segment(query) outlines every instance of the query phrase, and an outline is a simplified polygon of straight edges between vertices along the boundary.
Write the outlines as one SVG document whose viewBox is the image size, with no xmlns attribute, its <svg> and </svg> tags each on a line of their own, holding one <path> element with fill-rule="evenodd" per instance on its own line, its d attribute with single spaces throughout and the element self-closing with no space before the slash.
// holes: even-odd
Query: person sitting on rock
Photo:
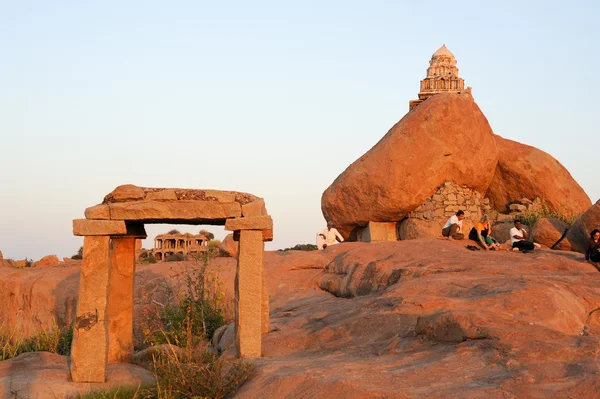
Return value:
<svg viewBox="0 0 600 399">
<path fill-rule="evenodd" d="M 474 241 L 481 245 L 485 250 L 496 250 L 500 249 L 500 245 L 490 236 L 491 232 L 491 226 L 488 220 L 487 215 L 483 215 L 481 219 L 471 230 L 469 234 L 469 239 Z"/>
<path fill-rule="evenodd" d="M 465 217 L 463 212 L 465 211 L 459 210 L 456 214 L 450 217 L 442 229 L 442 235 L 447 238 L 457 240 L 461 240 L 464 238 L 464 234 L 462 232 L 462 222 Z"/>
<path fill-rule="evenodd" d="M 532 251 L 535 247 L 539 248 L 542 247 L 538 244 L 535 244 L 531 241 L 529 241 L 529 235 L 520 220 L 514 220 L 514 226 L 509 232 L 512 244 L 513 251 L 521 251 L 525 252 Z"/>
<path fill-rule="evenodd" d="M 324 249 L 328 246 L 334 245 L 339 242 L 343 242 L 344 240 L 340 233 L 333 226 L 333 222 L 329 221 L 327 224 L 327 228 L 319 232 L 317 238 L 317 244 L 320 248 L 318 249 Z"/>
<path fill-rule="evenodd" d="M 600 229 L 594 229 L 591 233 L 585 253 L 585 261 L 589 261 L 593 263 L 597 263 L 600 262 Z"/>
</svg>

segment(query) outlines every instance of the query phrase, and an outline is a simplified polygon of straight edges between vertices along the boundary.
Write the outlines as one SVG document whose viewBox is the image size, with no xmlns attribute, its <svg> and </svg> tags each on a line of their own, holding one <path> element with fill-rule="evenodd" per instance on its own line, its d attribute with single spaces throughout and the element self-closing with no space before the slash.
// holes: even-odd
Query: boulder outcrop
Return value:
<svg viewBox="0 0 600 399">
<path fill-rule="evenodd" d="M 597 353 L 600 346 L 600 274 L 592 265 L 582 262 L 583 255 L 571 252 L 542 250 L 531 253 L 466 251 L 465 242 L 441 240 L 420 239 L 408 242 L 344 243 L 319 251 L 265 252 L 265 264 L 271 312 L 271 331 L 263 337 L 263 357 L 256 364 L 260 371 L 235 394 L 236 398 L 276 397 L 413 398 L 551 397 L 595 397 L 599 391 Z M 75 264 L 43 268 L 0 269 L 0 318 L 14 324 L 14 314 L 21 310 L 21 321 L 27 318 L 30 326 L 59 314 L 66 315 L 65 306 L 74 307 L 78 283 L 78 268 Z M 159 289 L 180 279 L 185 285 L 186 273 L 194 263 L 183 262 L 139 266 L 136 275 L 136 328 L 140 326 L 146 305 L 153 302 L 165 303 Z M 236 262 L 229 258 L 216 258 L 214 265 L 231 299 Z M 218 332 L 214 345 L 227 353 L 231 347 L 231 326 Z M 28 368 L 2 367 L 7 362 L 0 362 L 0 378 L 16 369 L 27 374 Z M 60 384 L 69 384 L 63 371 Z"/>
<path fill-rule="evenodd" d="M 56 265 L 61 263 L 57 256 L 55 255 L 47 255 L 39 260 L 39 261 L 33 263 L 32 266 L 35 267 L 42 267 L 47 266 Z"/>
<path fill-rule="evenodd" d="M 220 245 L 219 248 L 220 253 L 225 256 L 236 258 L 238 254 L 239 248 L 239 242 L 234 241 L 233 234 L 228 234 L 223 240 Z"/>
<path fill-rule="evenodd" d="M 536 222 L 532 230 L 532 237 L 534 242 L 544 245 L 550 248 L 561 238 L 564 233 L 570 226 L 566 223 L 560 220 L 553 218 L 542 218 Z M 558 244 L 557 249 L 569 250 L 569 247 L 564 240 Z"/>
<path fill-rule="evenodd" d="M 566 238 L 568 242 L 564 246 L 569 246 L 571 250 L 579 252 L 584 252 L 593 229 L 600 229 L 600 200 L 599 200 L 579 217 L 571 227 Z"/>
<path fill-rule="evenodd" d="M 499 151 L 498 162 L 494 175 L 486 195 L 497 210 L 503 211 L 512 203 L 518 201 L 522 198 L 531 198 L 540 197 L 553 210 L 559 210 L 565 214 L 574 216 L 582 214 L 591 206 L 591 201 L 580 185 L 576 182 L 566 168 L 550 155 L 536 148 L 497 136 L 495 136 L 497 146 Z"/>
<path fill-rule="evenodd" d="M 405 116 L 370 150 L 346 169 L 323 194 L 321 202 L 322 210 L 326 220 L 333 221 L 335 226 L 346 239 L 356 227 L 363 227 L 370 221 L 400 221 L 409 213 L 421 205 L 447 180 L 483 193 L 487 190 L 494 174 L 497 161 L 497 150 L 492 130 L 485 116 L 468 93 L 442 93 L 429 98 Z"/>
</svg>

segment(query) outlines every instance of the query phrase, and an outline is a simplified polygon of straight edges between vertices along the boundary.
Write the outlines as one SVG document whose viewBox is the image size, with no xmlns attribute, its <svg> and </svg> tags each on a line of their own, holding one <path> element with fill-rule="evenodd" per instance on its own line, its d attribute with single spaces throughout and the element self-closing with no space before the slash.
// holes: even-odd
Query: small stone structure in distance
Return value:
<svg viewBox="0 0 600 399">
<path fill-rule="evenodd" d="M 133 353 L 133 305 L 135 240 L 146 238 L 144 223 L 207 225 L 224 225 L 226 230 L 234 231 L 234 238 L 240 243 L 235 283 L 235 339 L 238 356 L 246 358 L 261 357 L 262 334 L 269 331 L 269 312 L 264 270 L 264 241 L 271 241 L 273 237 L 273 224 L 262 199 L 247 193 L 211 190 L 143 188 L 133 185 L 122 185 L 106 196 L 102 204 L 88 208 L 85 212 L 86 219 L 73 220 L 73 234 L 84 237 L 83 258 L 80 275 L 80 283 L 71 359 L 71 375 L 74 382 L 105 382 L 107 363 L 128 362 Z"/>
</svg>

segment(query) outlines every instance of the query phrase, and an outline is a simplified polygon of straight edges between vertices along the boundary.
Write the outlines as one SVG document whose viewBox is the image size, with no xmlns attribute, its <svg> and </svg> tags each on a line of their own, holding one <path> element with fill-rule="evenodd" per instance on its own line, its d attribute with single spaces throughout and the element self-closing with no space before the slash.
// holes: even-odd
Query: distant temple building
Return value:
<svg viewBox="0 0 600 399">
<path fill-rule="evenodd" d="M 157 261 L 164 261 L 166 257 L 174 254 L 189 255 L 197 255 L 201 252 L 207 251 L 208 247 L 209 238 L 202 234 L 194 235 L 188 233 L 184 234 L 161 234 L 156 236 L 154 240 L 154 246 L 152 253 Z"/>
<path fill-rule="evenodd" d="M 458 76 L 458 69 L 456 66 L 457 62 L 453 54 L 444 45 L 432 55 L 429 68 L 427 70 L 427 77 L 420 82 L 420 91 L 418 95 L 419 100 L 413 100 L 409 102 L 409 110 L 411 110 L 428 98 L 433 95 L 444 92 L 460 92 L 464 90 L 464 80 Z"/>
</svg>

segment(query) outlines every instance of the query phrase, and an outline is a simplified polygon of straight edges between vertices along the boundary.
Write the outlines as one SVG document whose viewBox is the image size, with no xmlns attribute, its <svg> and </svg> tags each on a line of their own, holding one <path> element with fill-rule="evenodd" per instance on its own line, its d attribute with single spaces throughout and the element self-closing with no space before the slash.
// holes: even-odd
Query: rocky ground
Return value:
<svg viewBox="0 0 600 399">
<path fill-rule="evenodd" d="M 256 362 L 260 373 L 236 393 L 236 397 L 310 398 L 317 397 L 340 398 L 600 398 L 598 358 L 600 348 L 600 273 L 577 253 L 545 250 L 531 253 L 468 251 L 463 247 L 469 243 L 432 239 L 376 244 L 348 243 L 313 252 L 268 252 L 265 257 L 271 308 L 271 331 L 263 340 L 264 357 Z M 13 314 L 19 313 L 23 332 L 30 332 L 56 318 L 63 324 L 72 319 L 78 281 L 77 268 L 77 264 L 31 269 L 0 268 L 0 318 L 17 321 Z M 181 277 L 193 264 L 179 263 L 138 266 L 136 288 L 136 324 L 153 300 L 164 300 L 162 286 Z M 215 262 L 228 292 L 232 292 L 235 260 L 223 258 Z M 0 377 L 6 385 L 7 370 L 0 365 Z"/>
</svg>

